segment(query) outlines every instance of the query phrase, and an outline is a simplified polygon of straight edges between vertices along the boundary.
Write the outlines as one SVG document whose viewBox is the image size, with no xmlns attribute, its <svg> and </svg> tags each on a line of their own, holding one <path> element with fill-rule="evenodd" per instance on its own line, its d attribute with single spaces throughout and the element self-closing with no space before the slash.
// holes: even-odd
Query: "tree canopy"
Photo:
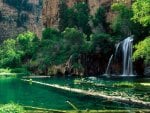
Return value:
<svg viewBox="0 0 150 113">
<path fill-rule="evenodd" d="M 133 3 L 132 8 L 134 15 L 132 19 L 136 22 L 138 22 L 142 24 L 143 26 L 147 26 L 150 25 L 150 0 L 137 0 Z"/>
<path fill-rule="evenodd" d="M 150 36 L 148 37 L 147 37 L 142 41 L 140 41 L 136 46 L 135 44 L 135 49 L 136 49 L 133 55 L 133 59 L 136 60 L 142 58 L 140 59 L 144 59 L 145 63 L 146 64 L 150 64 Z"/>
</svg>

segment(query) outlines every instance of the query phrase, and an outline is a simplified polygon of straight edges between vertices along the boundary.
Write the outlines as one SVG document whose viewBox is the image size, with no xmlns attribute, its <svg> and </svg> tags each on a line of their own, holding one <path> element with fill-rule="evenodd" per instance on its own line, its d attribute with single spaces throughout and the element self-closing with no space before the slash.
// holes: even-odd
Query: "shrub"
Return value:
<svg viewBox="0 0 150 113">
<path fill-rule="evenodd" d="M 4 106 L 0 107 L 0 113 L 24 113 L 24 110 L 22 106 L 14 104 L 5 104 L 7 105 L 2 105 Z"/>
<path fill-rule="evenodd" d="M 7 68 L 8 69 L 5 69 L 1 68 L 0 71 L 0 73 L 10 73 L 11 71 L 11 70 Z"/>
<path fill-rule="evenodd" d="M 149 9 L 150 4 L 150 0 L 137 0 L 133 3 L 132 8 L 134 15 L 132 19 L 136 22 L 138 22 L 144 26 L 146 26 L 150 25 L 150 14 L 149 16 L 150 12 L 150 7 Z"/>
<path fill-rule="evenodd" d="M 23 68 L 15 68 L 10 70 L 12 71 L 10 72 L 15 73 L 27 73 L 25 74 L 29 73 L 27 69 Z"/>
<path fill-rule="evenodd" d="M 136 51 L 135 51 L 133 55 L 133 59 L 135 60 L 140 59 L 138 58 L 144 59 L 145 63 L 146 64 L 150 64 L 150 36 L 144 39 L 144 40 L 140 42 L 136 45 L 135 46 Z"/>
</svg>

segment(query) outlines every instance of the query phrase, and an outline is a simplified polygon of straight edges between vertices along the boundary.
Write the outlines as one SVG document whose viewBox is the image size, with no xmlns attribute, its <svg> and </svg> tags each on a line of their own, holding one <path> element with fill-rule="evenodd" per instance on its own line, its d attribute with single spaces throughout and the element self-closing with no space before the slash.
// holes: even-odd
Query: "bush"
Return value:
<svg viewBox="0 0 150 113">
<path fill-rule="evenodd" d="M 150 0 L 136 0 L 132 5 L 132 9 L 134 14 L 132 19 L 136 22 L 138 22 L 144 26 L 146 26 L 150 25 L 150 14 L 149 16 L 150 12 L 150 8 L 149 10 L 150 2 Z"/>
<path fill-rule="evenodd" d="M 10 73 L 11 71 L 11 70 L 7 68 L 8 69 L 5 69 L 1 68 L 0 71 L 0 73 Z"/>
<path fill-rule="evenodd" d="M 114 33 L 117 33 L 115 34 L 122 36 L 120 37 L 128 36 L 128 35 L 132 30 L 133 22 L 131 20 L 132 15 L 133 17 L 133 13 L 131 9 L 124 4 L 122 3 L 116 3 L 112 4 L 111 8 L 113 12 L 117 13 L 117 17 L 116 15 L 111 24 L 111 26 L 112 30 L 113 28 Z"/>
<path fill-rule="evenodd" d="M 150 64 L 150 36 L 146 38 L 144 38 L 146 39 L 140 42 L 136 45 L 135 46 L 136 51 L 135 51 L 133 55 L 133 59 L 136 60 L 142 58 L 140 59 L 144 59 L 145 63 L 146 64 Z"/>
<path fill-rule="evenodd" d="M 108 34 L 103 33 L 99 34 L 93 34 L 92 37 L 92 50 L 94 51 L 101 52 L 105 54 L 108 54 L 111 50 L 112 52 L 113 46 L 113 41 L 110 35 Z"/>
<path fill-rule="evenodd" d="M 55 29 L 50 28 L 46 28 L 42 33 L 42 39 L 51 39 L 59 37 L 60 35 L 59 31 L 58 31 Z"/>
<path fill-rule="evenodd" d="M 114 83 L 113 86 L 118 87 L 120 87 L 131 88 L 135 87 L 135 84 L 134 83 L 125 81 L 125 82 Z"/>
<path fill-rule="evenodd" d="M 10 72 L 15 73 L 29 73 L 27 69 L 23 68 L 15 68 L 10 70 L 12 71 Z"/>
<path fill-rule="evenodd" d="M 14 104 L 5 104 L 7 105 L 2 105 L 4 106 L 0 107 L 0 113 L 24 113 L 24 110 L 22 106 Z"/>
<path fill-rule="evenodd" d="M 8 39 L 4 41 L 0 47 L 0 67 L 14 67 L 20 64 L 21 54 L 21 52 L 19 51 L 17 51 L 16 44 L 16 40 L 12 39 Z"/>
</svg>

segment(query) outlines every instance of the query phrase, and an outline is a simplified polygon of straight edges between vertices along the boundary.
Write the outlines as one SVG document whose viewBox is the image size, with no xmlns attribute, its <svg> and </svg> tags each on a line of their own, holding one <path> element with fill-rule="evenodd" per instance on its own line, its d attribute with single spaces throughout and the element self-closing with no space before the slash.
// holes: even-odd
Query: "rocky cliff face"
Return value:
<svg viewBox="0 0 150 113">
<path fill-rule="evenodd" d="M 59 8 L 60 0 L 46 0 L 44 1 L 43 10 L 43 22 L 45 27 L 52 27 L 56 28 L 58 27 L 59 19 Z M 92 15 L 94 15 L 99 7 L 103 5 L 104 5 L 109 8 L 112 2 L 112 0 L 65 0 L 66 3 L 68 7 L 72 7 L 75 3 L 80 2 L 86 2 L 89 6 L 91 16 Z M 110 16 L 112 15 L 107 15 Z"/>
<path fill-rule="evenodd" d="M 25 2 L 22 1 L 24 0 L 0 0 L 0 38 L 1 42 L 4 38 L 14 37 L 19 33 L 23 32 L 27 30 L 33 31 L 34 32 L 39 36 L 41 35 L 42 27 L 42 4 L 41 0 L 28 0 Z"/>
<path fill-rule="evenodd" d="M 43 23 L 44 27 L 52 27 L 57 28 L 58 26 L 59 21 L 58 23 L 59 20 L 58 18 L 59 16 L 59 6 L 60 0 L 45 0 L 43 4 L 43 11 L 42 15 L 43 19 Z"/>
<path fill-rule="evenodd" d="M 13 37 L 22 32 L 28 30 L 35 32 L 39 37 L 41 37 L 41 33 L 43 28 L 45 27 L 49 27 L 58 28 L 59 22 L 59 8 L 60 0 L 0 0 L 0 40 L 3 40 L 4 38 Z M 110 6 L 112 2 L 116 2 L 119 0 L 66 0 L 66 3 L 68 7 L 72 7 L 75 3 L 80 2 L 86 2 L 89 6 L 91 16 L 92 15 L 94 15 L 99 7 L 103 5 L 107 8 L 107 20 L 110 21 L 111 21 L 113 16 L 114 16 L 110 11 Z M 131 4 L 131 0 L 126 0 L 127 5 L 128 4 Z"/>
</svg>

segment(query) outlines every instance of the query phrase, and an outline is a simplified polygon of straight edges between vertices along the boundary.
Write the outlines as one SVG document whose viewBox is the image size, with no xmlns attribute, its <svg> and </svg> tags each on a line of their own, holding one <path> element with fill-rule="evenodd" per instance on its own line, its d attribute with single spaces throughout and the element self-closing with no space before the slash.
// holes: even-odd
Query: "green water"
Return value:
<svg viewBox="0 0 150 113">
<path fill-rule="evenodd" d="M 110 109 L 129 109 L 142 108 L 141 106 L 131 105 L 124 104 L 119 102 L 111 102 L 113 101 L 98 98 L 92 97 L 87 96 L 64 91 L 53 88 L 37 85 L 34 84 L 30 85 L 29 83 L 23 82 L 17 79 L 0 79 L 0 104 L 4 104 L 14 102 L 12 103 L 17 103 L 25 106 L 29 106 L 45 108 L 51 109 L 68 110 L 74 109 L 65 101 L 69 101 L 74 104 L 77 108 L 82 109 L 93 109 L 97 110 Z M 47 82 L 59 83 L 63 85 L 67 83 L 68 85 L 72 83 L 73 81 L 73 79 L 61 79 L 63 78 L 55 79 L 54 78 L 52 79 L 47 80 Z M 43 80 L 46 81 L 46 79 Z"/>
</svg>

